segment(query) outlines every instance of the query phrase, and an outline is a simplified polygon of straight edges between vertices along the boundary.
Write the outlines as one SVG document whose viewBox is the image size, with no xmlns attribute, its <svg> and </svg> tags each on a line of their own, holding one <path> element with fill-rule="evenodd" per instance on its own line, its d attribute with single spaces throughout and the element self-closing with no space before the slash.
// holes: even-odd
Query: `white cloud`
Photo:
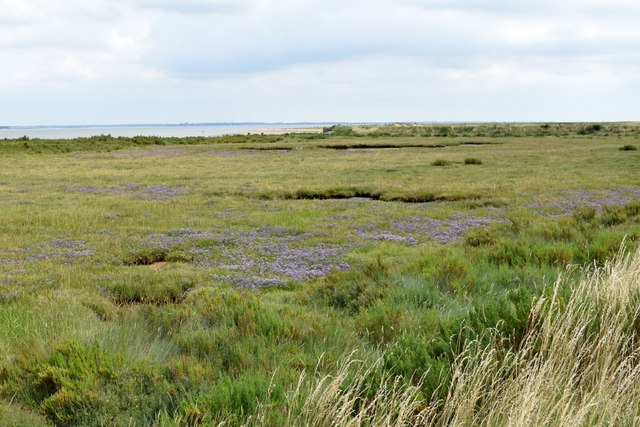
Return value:
<svg viewBox="0 0 640 427">
<path fill-rule="evenodd" d="M 629 97 L 639 87 L 640 4 L 634 0 L 535 1 L 483 0 L 310 0 L 303 2 L 291 0 L 96 0 L 89 2 L 77 0 L 0 0 L 0 121 L 9 123 L 156 122 L 239 120 L 529 120 L 547 114 L 566 119 L 637 118 Z"/>
</svg>

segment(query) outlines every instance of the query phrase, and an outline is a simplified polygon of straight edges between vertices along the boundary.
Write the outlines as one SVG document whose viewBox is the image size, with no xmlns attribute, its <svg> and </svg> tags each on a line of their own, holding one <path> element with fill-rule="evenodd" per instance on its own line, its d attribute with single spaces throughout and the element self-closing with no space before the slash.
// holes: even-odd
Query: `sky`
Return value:
<svg viewBox="0 0 640 427">
<path fill-rule="evenodd" d="M 211 122 L 379 122 L 452 121 L 617 121 L 640 120 L 640 0 L 169 0 L 0 0 L 0 125 L 55 125 Z"/>
</svg>

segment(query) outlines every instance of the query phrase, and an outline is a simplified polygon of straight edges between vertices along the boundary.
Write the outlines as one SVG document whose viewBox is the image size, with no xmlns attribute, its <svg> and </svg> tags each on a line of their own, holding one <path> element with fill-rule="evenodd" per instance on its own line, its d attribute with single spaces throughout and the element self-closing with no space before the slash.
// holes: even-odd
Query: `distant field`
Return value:
<svg viewBox="0 0 640 427">
<path fill-rule="evenodd" d="M 452 384 L 453 363 L 471 341 L 488 339 L 487 331 L 495 327 L 515 348 L 530 334 L 530 316 L 537 297 L 548 294 L 558 274 L 569 265 L 602 265 L 623 247 L 634 251 L 640 239 L 640 150 L 640 125 L 633 123 L 603 124 L 410 125 L 334 127 L 321 134 L 251 135 L 210 138 L 102 137 L 51 141 L 26 139 L 0 141 L 0 418 L 7 425 L 104 425 L 291 424 L 309 423 L 306 401 L 323 376 L 346 373 L 340 388 L 359 387 L 351 413 L 370 402 L 388 378 L 397 379 L 400 390 L 413 390 L 420 407 L 445 397 Z M 579 271 L 568 272 L 560 298 L 568 298 Z M 373 367 L 363 374 L 355 364 L 340 368 L 349 359 Z"/>
</svg>

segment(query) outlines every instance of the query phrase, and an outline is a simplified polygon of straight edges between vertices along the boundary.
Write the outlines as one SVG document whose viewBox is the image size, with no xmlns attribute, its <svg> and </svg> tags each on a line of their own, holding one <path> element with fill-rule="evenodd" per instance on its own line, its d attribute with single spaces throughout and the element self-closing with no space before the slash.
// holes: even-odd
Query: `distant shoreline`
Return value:
<svg viewBox="0 0 640 427">
<path fill-rule="evenodd" d="M 129 125 L 102 125 L 10 126 L 0 128 L 0 139 L 15 139 L 25 137 L 37 139 L 63 139 L 86 138 L 103 135 L 109 135 L 113 137 L 135 137 L 139 136 L 172 137 L 209 137 L 236 134 L 268 134 L 272 135 L 290 133 L 320 133 L 324 127 L 334 125 L 335 123 L 222 123 L 197 124 L 188 123 L 183 124 Z"/>
<path fill-rule="evenodd" d="M 360 124 L 367 125 L 384 124 L 381 122 L 293 122 L 215 122 L 189 123 L 149 123 L 127 124 L 82 124 L 60 125 L 8 125 L 0 126 L 0 129 L 81 129 L 124 128 L 174 127 L 242 127 L 246 126 L 251 127 L 264 126 L 271 127 L 275 126 L 288 127 L 299 127 L 304 126 L 313 127 L 337 125 L 356 125 Z"/>
</svg>

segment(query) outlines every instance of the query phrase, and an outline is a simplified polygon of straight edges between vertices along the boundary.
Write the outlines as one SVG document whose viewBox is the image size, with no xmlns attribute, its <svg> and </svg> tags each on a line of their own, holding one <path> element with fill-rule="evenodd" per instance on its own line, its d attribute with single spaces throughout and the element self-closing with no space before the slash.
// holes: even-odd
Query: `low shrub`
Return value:
<svg viewBox="0 0 640 427">
<path fill-rule="evenodd" d="M 140 304 L 144 303 L 157 304 L 165 304 L 179 302 L 183 298 L 186 291 L 196 286 L 196 282 L 194 278 L 175 273 L 159 275 L 145 267 L 137 267 L 123 277 L 118 280 L 114 280 L 107 278 L 99 284 L 99 288 L 105 296 L 109 297 L 115 304 Z"/>
<path fill-rule="evenodd" d="M 603 211 L 601 215 L 601 223 L 606 226 L 611 226 L 620 224 L 624 223 L 627 219 L 627 214 L 625 208 L 621 206 L 615 205 L 607 205 L 603 207 Z"/>
<path fill-rule="evenodd" d="M 159 368 L 146 360 L 130 367 L 121 355 L 108 354 L 98 345 L 81 345 L 77 343 L 67 342 L 56 346 L 48 356 L 34 355 L 26 351 L 13 368 L 3 375 L 11 379 L 7 391 L 15 395 L 19 394 L 24 402 L 32 406 L 37 406 L 50 421 L 59 426 L 84 425 L 150 425 L 160 408 L 171 408 L 173 396 L 176 392 L 165 379 Z"/>
<path fill-rule="evenodd" d="M 637 149 L 637 147 L 635 145 L 627 144 L 619 148 L 620 151 L 636 151 Z"/>
<path fill-rule="evenodd" d="M 483 163 L 480 159 L 476 158 L 465 158 L 464 160 L 464 164 L 467 165 L 480 165 Z"/>
<path fill-rule="evenodd" d="M 579 222 L 589 222 L 595 219 L 597 211 L 596 211 L 595 207 L 587 206 L 588 207 L 583 207 L 576 209 L 573 213 L 573 217 L 574 221 Z"/>
<path fill-rule="evenodd" d="M 356 313 L 371 306 L 386 296 L 389 287 L 387 266 L 378 258 L 376 262 L 368 263 L 361 271 L 355 270 L 328 276 L 315 287 L 311 291 L 313 298 L 320 301 L 327 306 L 348 311 L 352 313 Z"/>
<path fill-rule="evenodd" d="M 639 217 L 640 215 L 640 200 L 639 200 L 629 203 L 624 206 L 624 210 L 627 216 L 631 218 Z"/>
<path fill-rule="evenodd" d="M 159 262 L 164 262 L 167 260 L 168 250 L 163 248 L 153 247 L 146 247 L 140 249 L 136 251 L 133 251 L 127 255 L 124 261 L 124 264 L 129 266 L 140 265 L 150 265 Z"/>
<path fill-rule="evenodd" d="M 451 165 L 451 162 L 447 160 L 441 159 L 437 159 L 430 164 L 433 166 L 446 166 Z"/>
<path fill-rule="evenodd" d="M 356 319 L 356 327 L 360 335 L 365 337 L 374 344 L 382 344 L 390 342 L 398 334 L 403 323 L 403 313 L 398 307 L 382 304 L 376 304 L 376 305 L 360 313 Z"/>
</svg>

